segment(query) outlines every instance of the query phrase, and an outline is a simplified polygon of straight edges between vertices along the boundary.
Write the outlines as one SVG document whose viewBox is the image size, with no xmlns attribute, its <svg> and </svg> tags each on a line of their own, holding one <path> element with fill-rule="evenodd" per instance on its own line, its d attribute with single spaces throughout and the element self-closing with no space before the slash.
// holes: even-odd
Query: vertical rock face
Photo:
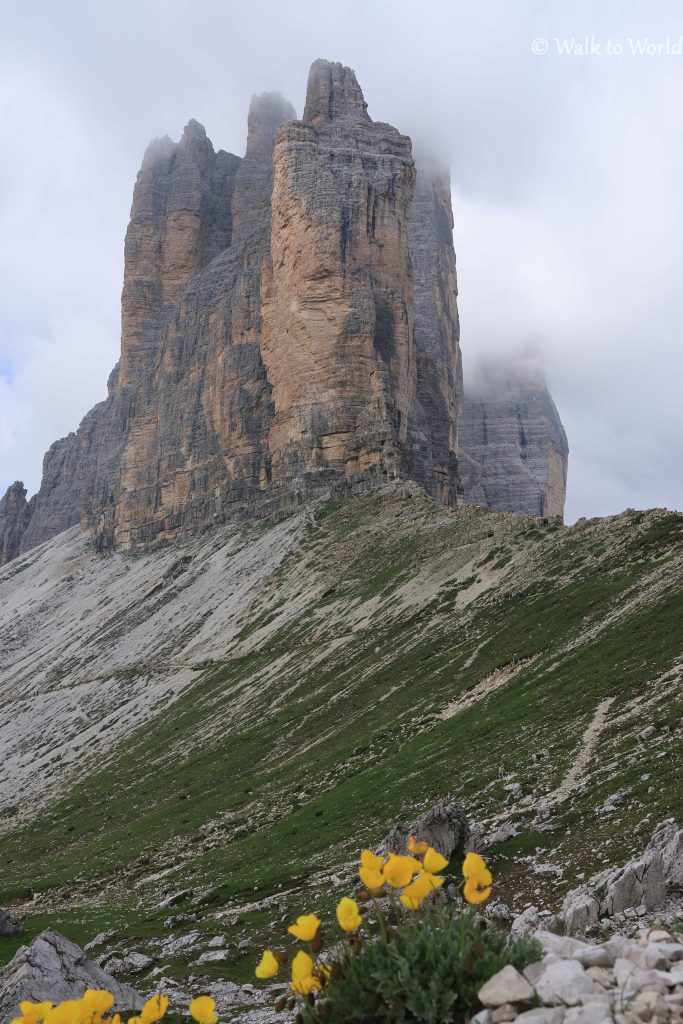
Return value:
<svg viewBox="0 0 683 1024">
<path fill-rule="evenodd" d="M 32 509 L 26 498 L 27 493 L 26 489 L 20 481 L 16 481 L 8 489 L 6 493 L 0 501 L 0 565 L 4 564 L 17 556 L 20 552 L 22 539 L 30 522 Z"/>
<path fill-rule="evenodd" d="M 501 511 L 511 511 L 557 519 L 563 518 L 567 472 L 568 446 L 566 435 L 542 373 L 537 367 L 526 366 L 522 359 L 516 367 L 485 366 L 474 386 L 467 394 L 459 426 L 460 464 L 465 503 L 477 505 L 487 505 Z"/>
<path fill-rule="evenodd" d="M 252 98 L 248 118 L 248 135 L 246 152 L 236 177 L 233 201 L 234 243 L 243 242 L 255 233 L 264 238 L 269 237 L 271 216 L 271 196 L 273 185 L 273 152 L 277 135 L 281 125 L 296 118 L 296 113 L 292 105 L 276 93 L 265 93 Z"/>
<path fill-rule="evenodd" d="M 455 254 L 453 246 L 453 221 L 449 173 L 424 161 L 418 165 L 417 182 L 410 222 L 410 252 L 414 278 L 414 334 L 416 357 L 416 388 L 412 404 L 410 429 L 411 449 L 410 474 L 443 503 L 455 503 L 458 491 L 457 426 L 463 399 L 462 365 L 459 344 L 459 326 Z"/>
<path fill-rule="evenodd" d="M 188 124 L 178 145 L 167 138 L 156 140 L 148 147 L 135 187 L 130 222 L 125 241 L 125 263 L 122 302 L 122 346 L 119 384 L 121 388 L 136 387 L 154 364 L 154 355 L 159 346 L 166 317 L 178 303 L 184 289 L 203 267 L 230 244 L 232 235 L 232 194 L 240 159 L 221 150 L 216 154 L 202 126 L 192 119 Z"/>
<path fill-rule="evenodd" d="M 467 399 L 462 435 L 468 453 L 458 458 L 458 427 L 463 401 L 449 174 L 423 160 L 417 172 L 409 139 L 393 127 L 372 120 L 354 72 L 340 64 L 317 60 L 311 68 L 303 118 L 279 94 L 267 93 L 252 99 L 244 159 L 213 148 L 200 123 L 190 120 L 177 144 L 165 137 L 150 144 L 137 177 L 126 240 L 120 361 L 110 377 L 108 398 L 88 413 L 76 433 L 54 443 L 45 457 L 40 492 L 27 503 L 23 486 L 15 483 L 0 504 L 0 561 L 6 561 L 78 522 L 92 533 L 97 547 L 133 548 L 171 539 L 234 515 L 286 507 L 339 480 L 356 489 L 385 478 L 410 477 L 445 504 L 465 499 L 519 511 L 560 514 L 566 468 L 566 442 L 547 391 L 518 383 L 495 394 Z"/>
<path fill-rule="evenodd" d="M 283 125 L 275 148 L 271 251 L 262 286 L 261 350 L 272 394 L 275 415 L 268 437 L 273 476 L 278 483 L 330 470 L 354 479 L 370 469 L 397 475 L 405 465 L 408 414 L 415 387 L 415 367 L 412 322 L 413 284 L 408 242 L 408 230 L 415 175 L 409 139 L 391 127 L 370 121 L 356 77 L 349 69 L 319 61 L 311 68 L 304 120 Z"/>
<path fill-rule="evenodd" d="M 192 185 L 177 189 L 191 213 L 192 233 L 184 231 L 170 235 L 177 254 L 173 266 L 183 268 L 183 282 L 169 291 L 161 286 L 162 306 L 151 326 L 151 342 L 137 372 L 137 387 L 120 388 L 114 404 L 114 435 L 125 437 L 112 491 L 100 494 L 91 516 L 98 545 L 131 547 L 174 538 L 178 531 L 199 528 L 225 516 L 233 503 L 250 499 L 267 485 L 270 478 L 267 435 L 271 414 L 270 390 L 259 350 L 261 265 L 270 253 L 270 196 L 273 178 L 273 146 L 280 123 L 295 115 L 292 106 L 276 94 L 266 94 L 251 101 L 247 151 L 243 160 L 214 153 L 199 127 L 193 128 L 190 149 L 181 165 L 181 181 Z M 191 257 L 201 237 L 211 238 L 211 248 L 204 247 L 201 264 L 191 265 Z M 213 192 L 218 167 L 231 170 L 228 177 L 219 175 L 219 191 Z M 170 228 L 164 219 L 159 232 L 166 246 Z M 183 224 L 191 217 L 185 209 Z M 207 230 L 207 216 L 214 229 Z"/>
</svg>

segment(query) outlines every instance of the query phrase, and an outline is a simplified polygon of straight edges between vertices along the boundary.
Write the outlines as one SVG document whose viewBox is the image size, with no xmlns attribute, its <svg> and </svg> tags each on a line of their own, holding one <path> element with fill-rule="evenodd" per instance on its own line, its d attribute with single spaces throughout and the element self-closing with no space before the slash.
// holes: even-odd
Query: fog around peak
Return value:
<svg viewBox="0 0 683 1024">
<path fill-rule="evenodd" d="M 107 376 L 118 355 L 123 242 L 135 177 L 150 139 L 167 135 L 176 142 L 193 117 L 203 125 L 215 148 L 244 154 L 251 96 L 277 91 L 302 113 L 309 65 L 320 56 L 354 68 L 371 116 L 411 135 L 416 147 L 451 164 L 465 373 L 474 383 L 477 363 L 517 362 L 521 351 L 540 361 L 570 439 L 567 519 L 655 505 L 683 508 L 683 415 L 678 394 L 683 365 L 678 335 L 682 319 L 683 175 L 683 56 L 674 52 L 683 21 L 675 0 L 562 5 L 546 0 L 525 8 L 498 0 L 471 3 L 431 0 L 417 7 L 401 0 L 335 5 L 206 0 L 124 0 L 116 5 L 38 1 L 29 8 L 15 3 L 5 8 L 1 41 L 0 134 L 3 143 L 0 272 L 0 492 L 17 477 L 36 490 L 43 452 L 54 439 L 73 429 L 91 405 L 105 396 Z"/>
</svg>

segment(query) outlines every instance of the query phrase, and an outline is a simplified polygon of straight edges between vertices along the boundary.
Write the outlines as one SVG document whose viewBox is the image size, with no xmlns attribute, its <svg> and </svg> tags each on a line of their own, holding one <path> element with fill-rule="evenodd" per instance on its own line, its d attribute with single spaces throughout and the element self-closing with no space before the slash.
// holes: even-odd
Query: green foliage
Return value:
<svg viewBox="0 0 683 1024">
<path fill-rule="evenodd" d="M 541 958 L 543 952 L 538 941 L 525 937 L 514 939 L 504 932 L 488 926 L 470 912 L 457 917 L 450 906 L 437 906 L 410 917 L 400 928 L 364 946 L 358 956 L 348 956 L 341 976 L 332 982 L 315 1005 L 304 1004 L 304 1017 L 312 1024 L 349 1024 L 423 1022 L 427 1024 L 459 1024 L 469 1019 L 478 1008 L 477 992 L 485 982 L 505 966 L 511 964 L 519 970 Z"/>
<path fill-rule="evenodd" d="M 233 947 L 245 934 L 263 945 L 273 941 L 273 910 L 240 907 L 277 895 L 293 916 L 315 907 L 330 912 L 341 893 L 320 882 L 322 866 L 348 864 L 361 845 L 375 846 L 390 827 L 453 795 L 477 821 L 499 813 L 507 798 L 501 773 L 514 773 L 526 794 L 541 798 L 560 784 L 575 759 L 596 706 L 608 695 L 616 698 L 582 787 L 553 811 L 552 831 L 535 832 L 532 812 L 519 809 L 517 836 L 493 848 L 497 897 L 520 909 L 526 899 L 557 905 L 575 876 L 532 875 L 522 857 L 542 847 L 545 859 L 590 874 L 600 868 L 605 851 L 616 865 L 645 847 L 654 823 L 680 808 L 679 761 L 681 696 L 666 675 L 683 656 L 680 515 L 627 513 L 616 519 L 529 533 L 528 519 L 480 511 L 443 509 L 421 502 L 379 504 L 368 496 L 328 504 L 268 580 L 270 597 L 251 602 L 238 637 L 214 661 L 197 664 L 192 686 L 172 700 L 158 700 L 153 716 L 116 747 L 88 747 L 88 772 L 29 821 L 0 819 L 0 904 L 22 903 L 29 935 L 50 924 L 80 945 L 112 927 L 129 948 L 165 934 L 160 898 L 183 888 L 212 891 L 211 907 L 235 912 L 220 923 Z M 102 639 L 134 628 L 174 590 L 165 585 L 159 597 L 133 600 L 127 612 L 114 614 Z M 647 745 L 635 742 L 633 711 L 645 698 L 658 734 Z M 242 949 L 229 962 L 230 981 L 253 980 L 254 952 Z M 27 886 L 59 896 L 40 917 L 24 897 Z M 596 815 L 596 806 L 625 786 L 630 792 L 618 815 Z M 466 595 L 482 565 L 493 579 L 473 600 Z M 498 689 L 486 685 L 500 669 L 525 663 Z M 150 672 L 142 663 L 116 672 L 123 693 L 128 678 Z M 48 756 L 52 736 L 31 736 L 36 758 Z M 181 981 L 191 969 L 182 951 L 168 973 Z M 476 699 L 451 717 L 441 716 L 444 708 L 468 694 Z M 201 966 L 209 978 L 226 970 L 221 962 Z M 496 575 L 492 565 L 512 553 L 515 561 Z M 208 918 L 198 929 L 214 935 L 217 922 Z M 0 941 L 0 964 L 14 950 Z M 272 619 L 291 604 L 295 612 Z M 197 910 L 189 900 L 179 911 Z M 544 747 L 548 758 L 532 759 Z"/>
</svg>

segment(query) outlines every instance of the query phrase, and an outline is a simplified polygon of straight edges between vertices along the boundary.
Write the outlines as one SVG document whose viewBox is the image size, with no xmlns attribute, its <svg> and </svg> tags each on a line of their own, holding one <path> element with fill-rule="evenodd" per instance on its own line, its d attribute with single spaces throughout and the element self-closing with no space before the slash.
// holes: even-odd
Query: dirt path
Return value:
<svg viewBox="0 0 683 1024">
<path fill-rule="evenodd" d="M 601 732 L 604 728 L 609 709 L 615 698 L 611 696 L 600 702 L 591 721 L 584 732 L 576 759 L 559 787 L 543 801 L 548 805 L 554 805 L 565 801 L 581 782 L 599 741 Z"/>
</svg>

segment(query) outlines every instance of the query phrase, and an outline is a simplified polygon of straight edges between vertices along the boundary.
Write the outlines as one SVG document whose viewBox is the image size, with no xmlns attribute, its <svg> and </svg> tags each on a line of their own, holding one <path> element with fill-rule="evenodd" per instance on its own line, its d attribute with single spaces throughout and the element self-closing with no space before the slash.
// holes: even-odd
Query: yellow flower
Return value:
<svg viewBox="0 0 683 1024">
<path fill-rule="evenodd" d="M 414 855 L 422 855 L 426 853 L 428 849 L 428 844 L 422 840 L 417 840 L 414 836 L 410 835 L 407 841 L 407 848 L 409 852 Z"/>
<path fill-rule="evenodd" d="M 405 888 L 400 898 L 402 903 L 408 908 L 413 910 L 418 909 L 425 897 L 438 888 L 444 883 L 444 879 L 440 876 L 423 871 L 419 873 L 415 881 Z"/>
<path fill-rule="evenodd" d="M 401 888 L 409 884 L 416 871 L 420 866 L 418 862 L 412 857 L 397 855 L 390 852 L 388 861 L 384 868 L 384 877 L 386 882 L 391 886 L 395 888 Z"/>
<path fill-rule="evenodd" d="M 491 892 L 491 885 L 485 885 L 475 878 L 471 877 L 466 880 L 464 887 L 464 895 L 466 900 L 471 904 L 479 904 L 487 900 Z"/>
<path fill-rule="evenodd" d="M 189 1011 L 191 1015 L 198 1024 L 217 1024 L 218 1018 L 215 1013 L 215 1001 L 211 997 L 205 996 L 200 996 L 192 1001 L 189 1007 Z"/>
<path fill-rule="evenodd" d="M 431 873 L 435 873 L 444 870 L 448 865 L 448 860 L 431 847 L 429 847 L 424 856 L 423 862 L 425 869 Z"/>
<path fill-rule="evenodd" d="M 292 962 L 292 981 L 290 985 L 291 990 L 297 994 L 306 995 L 313 991 L 320 988 L 320 982 L 313 973 L 314 963 L 312 958 L 302 950 L 297 953 Z"/>
<path fill-rule="evenodd" d="M 288 932 L 302 941 L 311 941 L 315 936 L 321 922 L 319 918 L 313 914 L 299 916 L 295 924 L 288 927 Z"/>
<path fill-rule="evenodd" d="M 143 1024 L 155 1024 L 163 1018 L 168 1008 L 169 1000 L 165 995 L 160 994 L 156 994 L 149 999 L 145 1004 L 140 1015 Z"/>
<path fill-rule="evenodd" d="M 384 858 L 380 855 L 376 855 L 369 850 L 365 849 L 361 851 L 361 865 L 363 868 L 375 870 L 381 872 L 384 866 Z"/>
<path fill-rule="evenodd" d="M 66 1000 L 46 1011 L 44 1018 L 45 1024 L 80 1024 L 83 1017 L 84 1006 L 80 1000 Z"/>
<path fill-rule="evenodd" d="M 45 1015 L 54 1005 L 50 1002 L 43 1002 L 35 1003 L 28 1001 L 22 1001 L 19 1005 L 23 1024 L 38 1024 L 44 1019 Z"/>
<path fill-rule="evenodd" d="M 401 902 L 409 909 L 414 910 L 418 909 L 424 899 L 430 890 L 422 881 L 422 876 L 418 876 L 416 880 L 406 887 L 400 897 Z"/>
<path fill-rule="evenodd" d="M 114 996 L 110 993 L 104 990 L 93 990 L 87 989 L 81 1000 L 83 1011 L 83 1015 L 86 1019 L 90 1017 L 97 1018 L 101 1018 L 113 1005 L 115 1001 Z"/>
<path fill-rule="evenodd" d="M 359 876 L 364 885 L 370 890 L 377 890 L 383 887 L 385 879 L 382 871 L 371 868 L 360 867 L 359 872 Z"/>
<path fill-rule="evenodd" d="M 336 914 L 339 924 L 344 931 L 348 932 L 352 932 L 358 929 L 362 922 L 362 917 L 360 913 L 358 904 L 352 898 L 343 897 L 336 908 Z"/>
<path fill-rule="evenodd" d="M 265 950 L 261 959 L 255 970 L 256 976 L 261 979 L 266 979 L 274 977 L 278 973 L 279 967 L 279 962 L 270 950 Z"/>
<path fill-rule="evenodd" d="M 484 883 L 490 885 L 492 880 L 491 875 L 484 861 L 478 854 L 470 852 L 466 856 L 462 866 L 462 873 L 465 879 L 473 878 L 478 879 Z"/>
</svg>

